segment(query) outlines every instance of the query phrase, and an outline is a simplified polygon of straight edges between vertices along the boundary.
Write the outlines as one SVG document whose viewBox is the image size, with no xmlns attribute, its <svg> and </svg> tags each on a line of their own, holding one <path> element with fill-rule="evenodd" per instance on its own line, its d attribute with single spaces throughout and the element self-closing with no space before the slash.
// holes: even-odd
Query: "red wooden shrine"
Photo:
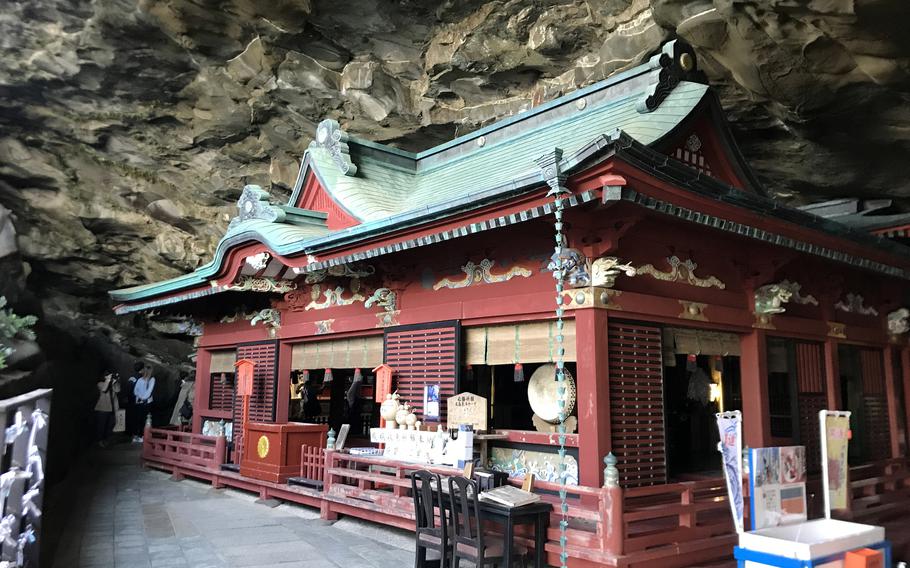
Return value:
<svg viewBox="0 0 910 568">
<path fill-rule="evenodd" d="M 699 74 L 693 50 L 676 41 L 644 65 L 418 155 L 350 137 L 333 121 L 324 121 L 302 163 L 297 185 L 287 205 L 273 204 L 264 190 L 248 185 L 212 263 L 175 280 L 113 292 L 119 314 L 148 309 L 192 313 L 205 324 L 198 345 L 194 433 L 153 432 L 144 451 L 147 464 L 318 507 L 327 519 L 343 513 L 403 527 L 412 526 L 406 474 L 419 466 L 338 452 L 320 453 L 326 428 L 351 424 L 348 446 L 365 444 L 385 394 L 394 390 L 423 418 L 425 396 L 439 390 L 443 425 L 446 397 L 472 391 L 490 400 L 490 422 L 499 435 L 486 457 L 503 469 L 540 467 L 538 488 L 552 490 L 545 466 L 557 452 L 557 436 L 534 423 L 526 394 L 532 372 L 555 360 L 555 336 L 563 336 L 567 365 L 575 380 L 577 430 L 567 436 L 574 527 L 569 533 L 569 566 L 680 566 L 729 555 L 734 539 L 720 471 L 712 415 L 719 410 L 743 410 L 745 446 L 807 445 L 810 474 L 818 469 L 818 410 L 852 410 L 851 518 L 886 523 L 910 501 L 910 464 L 907 460 L 910 398 L 909 288 L 910 252 L 897 228 L 910 225 L 853 199 L 792 209 L 767 196 L 736 148 L 716 99 Z M 578 263 L 561 298 L 567 325 L 556 329 L 554 280 L 547 266 L 553 250 L 553 183 L 568 188 L 563 231 Z M 250 425 L 233 431 L 234 459 L 243 447 L 239 473 L 220 466 L 228 459 L 203 432 L 219 420 L 239 424 L 242 392 L 249 392 Z M 224 360 L 254 360 L 248 389 L 223 378 Z M 618 458 L 620 488 L 603 488 L 603 459 L 610 451 Z M 322 475 L 320 489 L 286 484 L 287 477 Z M 559 545 L 550 537 L 550 563 L 558 563 Z M 191 460 L 176 453 L 188 445 L 199 449 Z"/>
</svg>

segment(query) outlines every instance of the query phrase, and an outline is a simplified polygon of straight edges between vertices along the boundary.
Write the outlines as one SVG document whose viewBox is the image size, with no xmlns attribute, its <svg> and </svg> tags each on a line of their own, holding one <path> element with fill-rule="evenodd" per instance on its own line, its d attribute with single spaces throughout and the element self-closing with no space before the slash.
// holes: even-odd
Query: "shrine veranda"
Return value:
<svg viewBox="0 0 910 568">
<path fill-rule="evenodd" d="M 524 471 L 534 471 L 544 492 L 551 489 L 558 435 L 533 419 L 525 391 L 534 371 L 555 360 L 555 335 L 564 335 L 566 367 L 575 379 L 574 431 L 565 437 L 573 476 L 570 566 L 676 564 L 729 555 L 734 538 L 720 472 L 713 412 L 740 409 L 745 446 L 806 445 L 810 476 L 819 470 L 819 409 L 852 410 L 850 518 L 887 523 L 910 497 L 907 454 L 910 399 L 910 349 L 907 320 L 910 249 L 883 234 L 907 222 L 866 228 L 781 205 L 763 190 L 737 149 L 715 95 L 704 82 L 691 48 L 674 41 L 648 63 L 419 154 L 347 136 L 336 121 L 324 121 L 306 153 L 289 203 L 274 204 L 266 191 L 249 185 L 212 262 L 180 278 L 113 291 L 117 313 L 191 314 L 204 328 L 197 341 L 194 417 L 191 432 L 157 429 L 146 441 L 146 464 L 318 507 L 326 517 L 347 513 L 407 528 L 410 524 L 407 472 L 422 466 L 371 456 L 358 456 L 314 448 L 291 449 L 301 477 L 319 484 L 299 485 L 248 478 L 222 463 L 239 460 L 241 400 L 235 393 L 234 362 L 245 359 L 255 363 L 249 421 L 276 424 L 303 420 L 305 404 L 291 400 L 292 374 L 319 384 L 317 420 L 329 427 L 352 423 L 347 447 L 368 445 L 369 427 L 379 425 L 376 368 L 385 363 L 392 371 L 390 389 L 410 404 L 425 429 L 446 424 L 445 399 L 466 391 L 489 400 L 488 459 L 519 481 Z M 553 198 L 547 195 L 555 176 L 568 188 L 563 229 L 575 260 L 563 296 L 565 327 L 554 329 Z M 618 460 L 620 488 L 603 488 L 604 457 L 611 451 Z M 356 372 L 364 378 L 357 413 L 343 400 Z M 439 419 L 424 418 L 427 387 L 438 387 Z M 233 440 L 203 435 L 221 422 L 233 424 Z M 555 558 L 559 537 L 552 531 L 546 550 Z"/>
</svg>

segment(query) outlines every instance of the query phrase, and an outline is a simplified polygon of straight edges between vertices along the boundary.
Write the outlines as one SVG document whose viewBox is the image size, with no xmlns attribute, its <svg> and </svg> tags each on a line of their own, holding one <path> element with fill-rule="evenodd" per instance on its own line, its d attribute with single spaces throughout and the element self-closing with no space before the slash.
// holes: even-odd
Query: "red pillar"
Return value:
<svg viewBox="0 0 910 568">
<path fill-rule="evenodd" d="M 908 432 L 908 454 L 910 454 L 910 348 L 905 347 L 900 350 L 900 361 L 902 373 L 904 398 L 903 403 L 905 415 L 905 428 Z"/>
<path fill-rule="evenodd" d="M 276 405 L 276 423 L 285 423 L 288 421 L 290 398 L 290 378 L 292 359 L 292 345 L 281 341 L 278 346 L 278 353 Z"/>
<path fill-rule="evenodd" d="M 842 410 L 840 374 L 839 367 L 838 342 L 834 339 L 829 338 L 824 343 L 824 362 L 827 402 L 827 410 Z"/>
<path fill-rule="evenodd" d="M 208 410 L 208 403 L 210 399 L 210 394 L 211 384 L 210 378 L 211 352 L 204 349 L 197 349 L 196 370 L 194 388 L 194 408 L 192 426 L 192 433 L 201 433 L 202 427 L 202 416 L 205 410 Z"/>
<path fill-rule="evenodd" d="M 752 448 L 769 446 L 771 442 L 767 373 L 767 359 L 766 336 L 765 331 L 761 329 L 756 329 L 741 337 L 741 383 L 743 402 L 743 426 L 744 444 Z"/>
<path fill-rule="evenodd" d="M 577 366 L 577 393 L 579 452 L 579 485 L 598 487 L 602 485 L 603 458 L 611 449 L 608 351 L 608 338 L 607 333 L 608 311 L 597 308 L 575 310 Z"/>
</svg>

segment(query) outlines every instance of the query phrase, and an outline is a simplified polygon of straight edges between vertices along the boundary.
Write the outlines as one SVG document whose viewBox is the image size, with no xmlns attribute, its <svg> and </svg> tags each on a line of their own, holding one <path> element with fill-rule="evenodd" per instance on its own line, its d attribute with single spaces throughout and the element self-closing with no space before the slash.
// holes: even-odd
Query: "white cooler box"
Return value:
<svg viewBox="0 0 910 568">
<path fill-rule="evenodd" d="M 768 567 L 791 568 L 843 568 L 845 552 L 862 548 L 882 549 L 884 556 L 884 566 L 890 567 L 890 545 L 885 539 L 884 529 L 880 527 L 829 519 L 819 519 L 797 524 L 763 529 L 742 533 L 739 538 L 739 546 L 734 548 L 734 555 L 740 568 L 761 568 Z"/>
</svg>

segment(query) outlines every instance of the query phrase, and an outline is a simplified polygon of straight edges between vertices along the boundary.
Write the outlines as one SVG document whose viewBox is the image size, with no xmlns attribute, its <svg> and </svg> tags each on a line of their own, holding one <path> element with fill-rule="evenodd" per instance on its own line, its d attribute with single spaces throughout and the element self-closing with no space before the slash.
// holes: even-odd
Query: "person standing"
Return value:
<svg viewBox="0 0 910 568">
<path fill-rule="evenodd" d="M 107 441 L 113 432 L 115 416 L 119 408 L 118 396 L 120 391 L 120 386 L 119 377 L 109 370 L 97 384 L 99 391 L 98 399 L 94 408 L 96 421 L 96 441 L 101 448 L 106 447 Z"/>
<path fill-rule="evenodd" d="M 152 375 L 152 369 L 150 365 L 145 365 L 140 376 L 136 382 L 133 391 L 135 407 L 134 414 L 136 422 L 134 427 L 137 432 L 144 433 L 144 428 L 146 417 L 150 412 L 152 403 L 154 402 L 153 395 L 156 380 Z M 135 435 L 133 439 L 133 443 L 143 443 L 142 435 Z"/>
<path fill-rule="evenodd" d="M 134 371 L 132 377 L 131 375 L 126 386 L 124 400 L 125 404 L 126 422 L 126 434 L 134 440 L 141 434 L 142 430 L 136 430 L 137 423 L 134 392 L 136 383 L 142 375 L 145 365 L 144 361 L 136 361 L 134 364 Z"/>
</svg>

